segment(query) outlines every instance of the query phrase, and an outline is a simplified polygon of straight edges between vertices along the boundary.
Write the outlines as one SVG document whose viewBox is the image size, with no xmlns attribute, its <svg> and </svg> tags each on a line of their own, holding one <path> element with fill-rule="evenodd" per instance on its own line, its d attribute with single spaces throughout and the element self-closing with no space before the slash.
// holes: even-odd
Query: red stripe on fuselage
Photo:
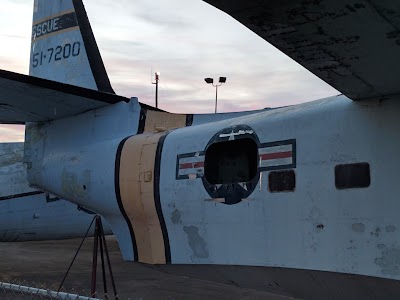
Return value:
<svg viewBox="0 0 400 300">
<path fill-rule="evenodd" d="M 260 156 L 262 160 L 269 160 L 274 159 L 287 158 L 292 157 L 292 151 L 287 151 L 285 152 L 279 152 L 273 153 L 261 154 Z"/>
<path fill-rule="evenodd" d="M 197 168 L 205 167 L 204 166 L 204 162 L 195 162 L 193 163 L 184 163 L 179 165 L 179 169 Z"/>
</svg>

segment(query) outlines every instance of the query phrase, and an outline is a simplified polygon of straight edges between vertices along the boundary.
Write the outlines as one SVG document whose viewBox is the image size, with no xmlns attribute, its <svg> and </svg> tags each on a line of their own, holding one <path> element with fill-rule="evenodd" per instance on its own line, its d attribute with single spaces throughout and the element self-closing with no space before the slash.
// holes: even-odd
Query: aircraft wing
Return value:
<svg viewBox="0 0 400 300">
<path fill-rule="evenodd" d="M 90 110 L 123 101 L 129 101 L 129 99 L 124 97 L 66 84 L 56 82 L 35 77 L 19 74 L 7 71 L 0 70 L 0 123 L 13 124 L 23 124 L 26 122 L 36 122 L 53 120 L 75 115 Z"/>
<path fill-rule="evenodd" d="M 232 0 L 204 0 L 223 10 L 313 73 L 353 100 L 360 100 L 373 97 L 380 97 L 398 94 L 400 90 L 399 80 L 400 76 L 400 0 L 306 0 L 302 1 L 294 0 L 254 0 L 250 1 Z"/>
</svg>

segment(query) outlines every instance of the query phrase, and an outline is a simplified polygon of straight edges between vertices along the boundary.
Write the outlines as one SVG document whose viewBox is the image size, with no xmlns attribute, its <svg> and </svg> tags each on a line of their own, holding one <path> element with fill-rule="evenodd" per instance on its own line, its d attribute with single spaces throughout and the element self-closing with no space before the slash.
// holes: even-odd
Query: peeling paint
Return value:
<svg viewBox="0 0 400 300">
<path fill-rule="evenodd" d="M 197 179 L 197 174 L 188 174 L 189 179 L 193 180 L 196 179 Z"/>
<path fill-rule="evenodd" d="M 238 132 L 234 132 L 232 129 L 231 133 L 224 134 L 220 134 L 219 136 L 220 138 L 229 137 L 229 140 L 234 140 L 237 135 L 251 134 L 255 131 L 251 130 L 239 130 Z"/>
<path fill-rule="evenodd" d="M 393 247 L 387 249 L 382 252 L 382 256 L 374 259 L 375 264 L 381 267 L 381 273 L 385 275 L 388 275 L 395 276 L 400 274 L 400 248 Z"/>
<path fill-rule="evenodd" d="M 65 197 L 73 199 L 82 199 L 87 197 L 87 191 L 86 193 L 87 188 L 90 184 L 91 174 L 90 170 L 86 170 L 81 173 L 81 177 L 78 179 L 78 175 L 73 172 L 69 172 L 64 168 L 61 175 L 61 187 Z"/>
<path fill-rule="evenodd" d="M 352 225 L 352 229 L 354 232 L 358 232 L 361 233 L 365 231 L 365 224 L 361 223 L 353 223 Z"/>
<path fill-rule="evenodd" d="M 198 227 L 194 226 L 184 226 L 183 229 L 187 236 L 189 243 L 189 245 L 194 253 L 194 257 L 195 256 L 199 258 L 208 258 L 209 256 L 205 240 L 199 235 L 198 231 Z"/>
<path fill-rule="evenodd" d="M 393 225 L 389 225 L 385 227 L 385 231 L 389 233 L 390 232 L 395 232 L 397 228 L 395 228 L 397 227 Z"/>
<path fill-rule="evenodd" d="M 181 214 L 179 210 L 177 209 L 176 209 L 172 212 L 171 216 L 171 220 L 173 224 L 176 224 L 181 223 Z"/>
<path fill-rule="evenodd" d="M 381 230 L 380 228 L 376 228 L 375 233 L 374 232 L 375 237 L 379 237 Z"/>
<path fill-rule="evenodd" d="M 381 250 L 386 248 L 386 245 L 384 244 L 379 244 L 378 243 L 377 248 Z"/>
</svg>

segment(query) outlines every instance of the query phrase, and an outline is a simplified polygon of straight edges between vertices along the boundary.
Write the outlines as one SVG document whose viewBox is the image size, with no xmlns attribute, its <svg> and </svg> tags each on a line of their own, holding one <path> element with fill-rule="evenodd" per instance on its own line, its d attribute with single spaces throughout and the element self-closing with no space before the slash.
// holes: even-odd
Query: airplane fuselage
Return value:
<svg viewBox="0 0 400 300">
<path fill-rule="evenodd" d="M 16 242 L 50 240 L 60 240 L 81 237 L 85 236 L 87 230 L 94 216 L 94 215 L 78 209 L 77 205 L 65 200 L 47 201 L 45 193 L 40 194 L 0 201 L 0 242 Z M 106 234 L 113 234 L 108 225 L 104 223 L 105 230 Z M 89 232 L 89 236 L 93 236 L 94 232 L 94 226 L 92 226 Z"/>
<path fill-rule="evenodd" d="M 342 95 L 304 104 L 253 113 L 213 122 L 217 115 L 194 115 L 192 125 L 172 130 L 161 126 L 140 134 L 134 134 L 140 126 L 140 114 L 135 104 L 122 104 L 113 108 L 104 108 L 75 117 L 54 122 L 42 130 L 35 143 L 29 145 L 32 149 L 47 141 L 47 146 L 42 158 L 29 155 L 25 158 L 33 163 L 29 179 L 32 184 L 100 213 L 108 220 L 118 239 L 124 258 L 148 263 L 217 264 L 272 266 L 330 271 L 399 279 L 400 251 L 397 235 L 400 225 L 398 217 L 397 174 L 400 145 L 396 140 L 400 105 L 397 98 L 379 102 L 354 102 Z M 120 126 L 119 139 L 112 128 L 106 129 L 100 123 L 112 119 L 114 113 L 117 117 L 113 128 Z M 70 123 L 68 135 L 57 137 L 58 130 Z M 130 113 L 123 114 L 123 105 L 130 106 Z"/>
</svg>

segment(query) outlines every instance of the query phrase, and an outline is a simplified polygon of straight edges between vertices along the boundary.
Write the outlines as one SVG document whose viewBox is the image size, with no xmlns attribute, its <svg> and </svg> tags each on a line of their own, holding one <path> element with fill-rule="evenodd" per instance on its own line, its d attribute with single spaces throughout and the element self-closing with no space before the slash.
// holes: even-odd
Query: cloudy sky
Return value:
<svg viewBox="0 0 400 300">
<path fill-rule="evenodd" d="M 83 0 L 112 85 L 116 93 L 129 97 L 137 96 L 141 102 L 154 105 L 154 87 L 151 83 L 151 72 L 160 71 L 159 96 L 159 107 L 171 112 L 205 113 L 214 112 L 215 88 L 203 82 L 205 77 L 227 76 L 227 81 L 218 91 L 218 112 L 223 112 L 258 109 L 300 103 L 338 94 L 335 90 L 226 14 L 199 0 L 121 0 L 117 1 L 103 0 Z M 29 74 L 30 41 L 33 0 L 2 0 L 2 8 L 0 14 L 0 69 Z M 0 142 L 23 140 L 23 126 L 0 126 Z"/>
</svg>

